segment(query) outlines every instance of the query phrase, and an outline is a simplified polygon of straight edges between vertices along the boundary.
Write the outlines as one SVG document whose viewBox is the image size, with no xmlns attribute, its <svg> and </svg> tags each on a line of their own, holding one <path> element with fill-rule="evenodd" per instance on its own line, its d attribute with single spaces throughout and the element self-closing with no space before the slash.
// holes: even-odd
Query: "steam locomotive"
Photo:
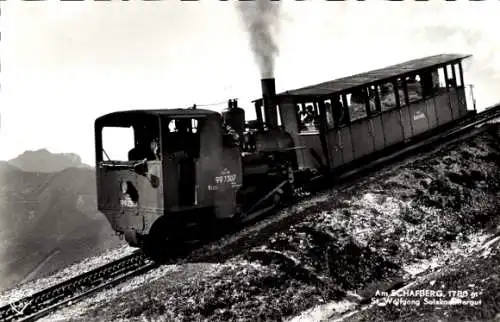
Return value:
<svg viewBox="0 0 500 322">
<path fill-rule="evenodd" d="M 305 189 L 316 180 L 329 178 L 329 174 L 394 146 L 419 137 L 429 131 L 457 122 L 475 112 L 475 105 L 464 83 L 462 61 L 470 55 L 442 54 L 414 60 L 361 74 L 277 94 L 273 78 L 261 79 L 263 97 L 255 101 L 256 120 L 246 122 L 244 109 L 238 107 L 236 100 L 229 100 L 227 109 L 220 113 L 195 107 L 183 109 L 139 110 L 116 112 L 99 117 L 95 123 L 98 210 L 106 216 L 114 230 L 125 237 L 130 246 L 151 250 L 166 240 L 176 240 L 201 234 L 211 226 L 247 221 L 267 212 L 295 196 L 300 189 Z M 103 128 L 127 128 L 134 132 L 127 160 L 109 158 L 103 145 Z"/>
</svg>

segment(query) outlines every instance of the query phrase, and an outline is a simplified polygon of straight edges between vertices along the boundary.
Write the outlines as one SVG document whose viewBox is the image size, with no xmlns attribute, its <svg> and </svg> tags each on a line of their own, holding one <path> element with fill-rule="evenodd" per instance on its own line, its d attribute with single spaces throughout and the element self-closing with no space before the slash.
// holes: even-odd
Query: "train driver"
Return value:
<svg viewBox="0 0 500 322">
<path fill-rule="evenodd" d="M 153 138 L 155 139 L 151 140 L 150 147 L 150 149 L 153 154 L 153 159 L 156 160 L 160 160 L 160 149 L 159 142 L 158 138 Z"/>
<path fill-rule="evenodd" d="M 150 133 L 143 133 L 139 137 L 134 148 L 130 150 L 128 156 L 130 161 L 135 160 L 141 160 L 145 159 L 150 160 L 159 160 L 159 149 L 158 138 Z"/>
</svg>

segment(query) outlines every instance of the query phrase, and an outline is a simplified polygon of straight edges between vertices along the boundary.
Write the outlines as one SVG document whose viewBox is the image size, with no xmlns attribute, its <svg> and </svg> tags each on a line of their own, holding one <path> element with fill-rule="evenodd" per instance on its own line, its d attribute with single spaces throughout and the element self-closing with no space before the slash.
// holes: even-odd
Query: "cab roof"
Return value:
<svg viewBox="0 0 500 322">
<path fill-rule="evenodd" d="M 167 109 L 145 110 L 132 110 L 120 111 L 107 114 L 100 117 L 96 119 L 95 124 L 103 126 L 107 124 L 114 123 L 125 123 L 123 124 L 131 123 L 138 118 L 159 117 L 180 118 L 184 117 L 188 118 L 195 117 L 205 117 L 219 115 L 219 113 L 215 111 L 203 109 L 194 109 L 190 108 L 186 109 L 176 108 L 178 109 Z"/>
</svg>

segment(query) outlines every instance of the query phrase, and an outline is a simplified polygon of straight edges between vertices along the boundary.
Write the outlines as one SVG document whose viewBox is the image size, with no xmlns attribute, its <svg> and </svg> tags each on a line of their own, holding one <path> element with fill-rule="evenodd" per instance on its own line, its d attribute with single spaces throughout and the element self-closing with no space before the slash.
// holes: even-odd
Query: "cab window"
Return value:
<svg viewBox="0 0 500 322">
<path fill-rule="evenodd" d="M 128 127 L 104 127 L 102 130 L 102 153 L 101 160 L 120 161 L 128 161 L 128 152 L 135 147 L 134 140 L 134 130 L 132 126 Z"/>
<path fill-rule="evenodd" d="M 159 160 L 161 155 L 159 127 L 159 119 L 155 116 L 138 116 L 134 114 L 132 115 L 126 115 L 109 122 L 102 128 L 101 135 L 102 153 L 101 160 L 122 161 Z"/>
<path fill-rule="evenodd" d="M 168 124 L 164 127 L 163 134 L 163 143 L 165 152 L 169 154 L 184 153 L 193 157 L 198 157 L 200 149 L 200 128 L 201 128 L 203 119 L 179 117 L 167 119 L 165 123 Z"/>
</svg>

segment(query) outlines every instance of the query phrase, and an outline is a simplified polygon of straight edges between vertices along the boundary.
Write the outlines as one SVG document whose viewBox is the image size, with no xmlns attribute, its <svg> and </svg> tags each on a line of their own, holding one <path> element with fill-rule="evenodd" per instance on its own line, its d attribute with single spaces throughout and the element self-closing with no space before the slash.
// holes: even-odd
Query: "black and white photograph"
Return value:
<svg viewBox="0 0 500 322">
<path fill-rule="evenodd" d="M 0 9 L 0 321 L 283 321 L 290 322 L 433 321 L 500 321 L 500 64 L 499 1 L 459 0 L 397 1 L 385 0 L 101 0 L 3 0 Z"/>
</svg>

